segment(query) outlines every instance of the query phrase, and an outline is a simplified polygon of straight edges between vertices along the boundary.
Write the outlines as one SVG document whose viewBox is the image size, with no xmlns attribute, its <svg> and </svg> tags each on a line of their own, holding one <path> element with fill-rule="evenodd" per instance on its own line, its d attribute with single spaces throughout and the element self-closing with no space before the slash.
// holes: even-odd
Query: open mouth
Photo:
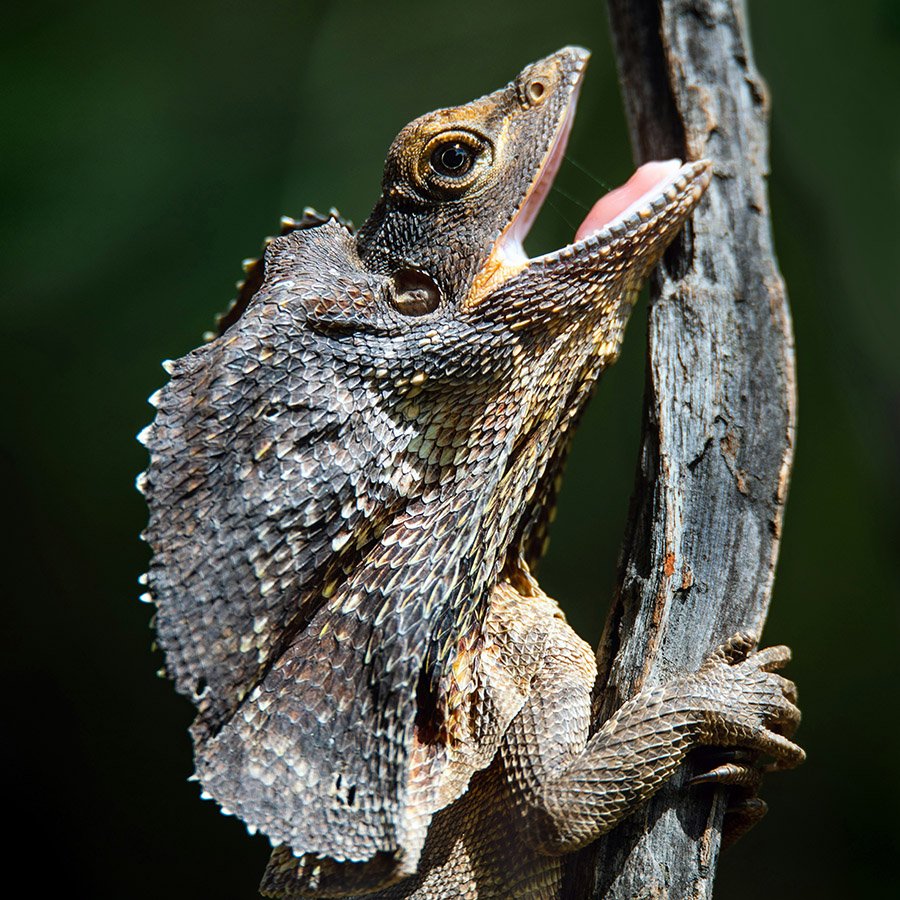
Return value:
<svg viewBox="0 0 900 900">
<path fill-rule="evenodd" d="M 625 184 L 610 191 L 598 199 L 576 231 L 573 242 L 562 248 L 530 259 L 524 249 L 524 241 L 551 188 L 564 156 L 574 116 L 578 90 L 573 94 L 554 141 L 526 198 L 495 248 L 495 254 L 510 268 L 522 267 L 536 261 L 570 256 L 584 249 L 621 237 L 670 205 L 676 206 L 693 187 L 701 192 L 705 185 L 698 184 L 707 178 L 710 167 L 706 160 L 683 164 L 680 159 L 648 162 L 640 166 Z"/>
</svg>

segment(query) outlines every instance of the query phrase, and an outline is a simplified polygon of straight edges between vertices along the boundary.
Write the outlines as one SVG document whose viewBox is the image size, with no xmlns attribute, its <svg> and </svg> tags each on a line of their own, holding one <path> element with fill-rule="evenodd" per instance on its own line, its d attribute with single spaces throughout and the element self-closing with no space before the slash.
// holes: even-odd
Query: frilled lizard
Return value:
<svg viewBox="0 0 900 900">
<path fill-rule="evenodd" d="M 217 338 L 167 366 L 171 381 L 152 398 L 157 419 L 142 434 L 151 462 L 139 483 L 152 512 L 146 536 L 154 554 L 146 581 L 168 674 L 198 708 L 193 728 L 196 774 L 206 795 L 268 837 L 274 848 L 261 891 L 275 897 L 551 898 L 559 895 L 561 857 L 609 830 L 669 778 L 689 750 L 703 744 L 770 754 L 781 769 L 799 764 L 804 752 L 789 740 L 799 718 L 794 685 L 774 672 L 790 658 L 784 646 L 755 652 L 753 641 L 739 635 L 711 655 L 701 669 L 633 697 L 592 736 L 589 730 L 596 661 L 533 577 L 574 426 L 603 369 L 615 360 L 638 288 L 699 201 L 712 175 L 709 161 L 651 163 L 594 205 L 569 247 L 528 259 L 521 245 L 562 160 L 588 53 L 568 47 L 524 69 L 511 84 L 472 103 L 424 115 L 402 130 L 388 152 L 381 199 L 357 233 L 336 215 L 287 220 L 259 263 L 250 262 L 248 283 Z M 710 778 L 746 784 L 749 770 L 734 761 L 714 768 Z"/>
</svg>

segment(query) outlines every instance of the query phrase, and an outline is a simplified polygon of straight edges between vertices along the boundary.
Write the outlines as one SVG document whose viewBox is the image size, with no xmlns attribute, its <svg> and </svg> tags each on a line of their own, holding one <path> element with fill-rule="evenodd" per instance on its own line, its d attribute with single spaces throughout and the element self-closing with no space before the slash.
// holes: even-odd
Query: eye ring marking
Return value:
<svg viewBox="0 0 900 900">
<path fill-rule="evenodd" d="M 489 141 L 477 133 L 458 128 L 445 130 L 433 135 L 422 147 L 413 169 L 413 180 L 423 194 L 431 198 L 440 200 L 457 197 L 479 183 L 491 166 L 493 159 L 493 149 Z"/>
</svg>

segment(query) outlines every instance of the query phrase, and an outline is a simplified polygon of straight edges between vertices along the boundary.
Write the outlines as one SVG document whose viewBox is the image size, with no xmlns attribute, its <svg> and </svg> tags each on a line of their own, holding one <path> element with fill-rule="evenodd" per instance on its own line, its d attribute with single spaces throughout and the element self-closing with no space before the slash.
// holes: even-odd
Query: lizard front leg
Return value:
<svg viewBox="0 0 900 900">
<path fill-rule="evenodd" d="M 776 768 L 791 768 L 804 760 L 805 753 L 789 739 L 799 721 L 794 684 L 774 672 L 791 658 L 787 647 L 774 647 L 755 653 L 751 639 L 738 635 L 714 652 L 698 671 L 642 692 L 623 705 L 590 740 L 586 740 L 590 690 L 581 666 L 572 666 L 573 633 L 566 642 L 567 625 L 558 623 L 560 633 L 547 643 L 563 650 L 551 656 L 533 684 L 529 700 L 509 729 L 502 753 L 511 802 L 519 811 L 528 842 L 541 852 L 553 855 L 575 851 L 611 829 L 670 778 L 689 750 L 700 745 L 740 747 L 774 756 Z"/>
</svg>

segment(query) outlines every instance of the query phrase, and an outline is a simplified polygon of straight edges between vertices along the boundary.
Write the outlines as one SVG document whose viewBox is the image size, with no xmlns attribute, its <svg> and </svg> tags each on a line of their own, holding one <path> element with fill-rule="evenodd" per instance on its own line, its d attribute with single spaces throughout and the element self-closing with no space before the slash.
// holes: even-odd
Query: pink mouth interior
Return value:
<svg viewBox="0 0 900 900">
<path fill-rule="evenodd" d="M 580 241 L 601 230 L 616 220 L 624 218 L 640 208 L 645 195 L 658 193 L 667 183 L 675 178 L 682 165 L 681 160 L 673 160 L 649 162 L 639 167 L 624 185 L 614 189 L 599 199 L 594 205 L 576 232 L 575 241 Z"/>
</svg>

